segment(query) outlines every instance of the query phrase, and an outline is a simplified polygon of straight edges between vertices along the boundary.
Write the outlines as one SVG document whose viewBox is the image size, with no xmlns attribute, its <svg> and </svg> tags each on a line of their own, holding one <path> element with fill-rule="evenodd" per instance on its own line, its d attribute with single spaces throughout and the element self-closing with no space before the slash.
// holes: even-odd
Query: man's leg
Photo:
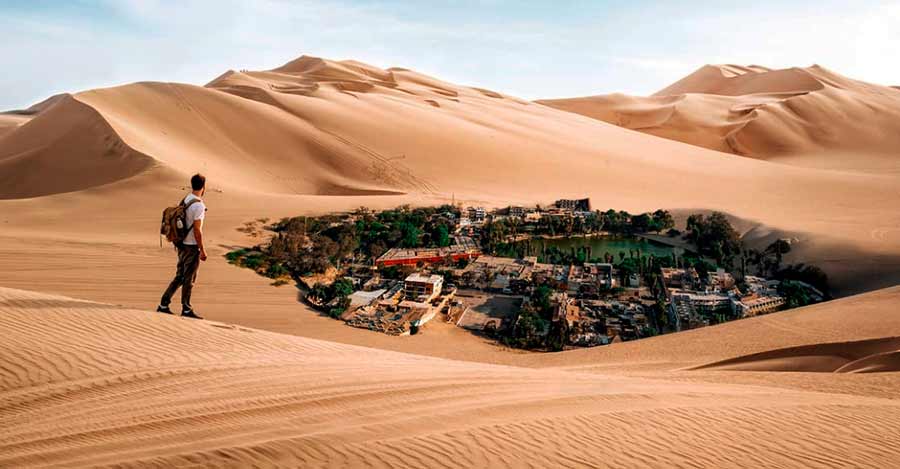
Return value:
<svg viewBox="0 0 900 469">
<path fill-rule="evenodd" d="M 161 298 L 160 306 L 168 307 L 174 294 L 184 283 L 185 259 L 184 248 L 178 248 L 178 260 L 176 274 Z"/>
<path fill-rule="evenodd" d="M 200 263 L 199 247 L 195 246 L 185 246 L 185 253 L 184 267 L 182 275 L 182 289 L 181 294 L 183 310 L 192 311 L 191 302 L 192 289 L 195 282 Z"/>
</svg>

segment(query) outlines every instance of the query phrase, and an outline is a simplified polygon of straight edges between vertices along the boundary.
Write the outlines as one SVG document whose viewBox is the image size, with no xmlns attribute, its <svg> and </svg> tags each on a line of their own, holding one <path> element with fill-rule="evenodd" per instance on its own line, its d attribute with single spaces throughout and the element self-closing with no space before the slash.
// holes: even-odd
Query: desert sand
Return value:
<svg viewBox="0 0 900 469">
<path fill-rule="evenodd" d="M 649 97 L 628 96 L 621 94 L 539 101 L 543 104 L 650 134 L 715 150 L 756 158 L 811 167 L 869 172 L 899 172 L 900 166 L 897 151 L 900 145 L 900 92 L 894 87 L 882 86 L 848 78 L 820 66 L 774 70 L 759 66 L 707 65 Z"/>
<path fill-rule="evenodd" d="M 737 154 L 660 137 L 492 91 L 456 85 L 400 68 L 382 69 L 357 62 L 302 57 L 270 71 L 229 71 L 204 86 L 149 82 L 56 96 L 21 113 L 0 115 L 0 287 L 0 348 L 0 466 L 158 465 L 537 466 L 853 466 L 887 467 L 898 463 L 897 320 L 900 269 L 900 172 L 895 171 L 889 118 L 877 140 L 873 123 L 853 146 L 807 134 L 795 153 Z M 748 240 L 762 245 L 784 235 L 797 239 L 788 262 L 805 261 L 825 268 L 842 300 L 689 332 L 596 349 L 542 355 L 511 351 L 434 320 L 418 335 L 396 338 L 348 327 L 305 308 L 293 286 L 274 287 L 253 272 L 228 265 L 222 256 L 232 248 L 258 242 L 235 229 L 248 220 L 343 210 L 457 202 L 498 206 L 589 196 L 596 207 L 630 210 L 723 210 L 735 217 Z M 174 253 L 156 237 L 161 209 L 183 197 L 188 177 L 199 170 L 209 176 L 207 235 L 211 259 L 201 267 L 194 303 L 208 323 L 150 315 L 173 268 Z M 704 80 L 687 79 L 668 93 L 705 93 L 710 103 L 729 93 L 783 93 L 814 85 L 797 74 L 734 87 L 702 88 Z M 746 148 L 763 148 L 781 137 L 764 129 L 743 136 Z M 821 102 L 822 112 L 856 112 L 857 97 Z M 893 89 L 881 95 L 869 89 L 866 103 L 892 111 Z M 841 93 L 864 93 L 822 71 L 816 76 Z M 834 158 L 841 153 L 879 164 L 879 172 Z M 844 124 L 837 135 L 857 135 L 856 122 L 828 119 L 823 125 Z M 759 67 L 718 72 L 738 76 L 768 72 Z"/>
<path fill-rule="evenodd" d="M 0 465 L 7 467 L 120 465 L 125 466 L 213 465 L 220 467 L 299 465 L 306 467 L 585 467 L 603 465 L 626 467 L 716 466 L 745 467 L 796 465 L 807 467 L 863 466 L 888 468 L 900 459 L 900 401 L 886 398 L 723 383 L 685 382 L 547 368 L 533 369 L 455 361 L 364 348 L 278 334 L 222 323 L 191 320 L 49 295 L 0 288 L 0 326 L 5 340 L 0 345 Z"/>
<path fill-rule="evenodd" d="M 356 62 L 302 57 L 274 70 L 261 72 L 227 72 L 203 87 L 173 83 L 141 83 L 58 96 L 38 106 L 32 118 L 0 139 L 0 199 L 13 201 L 3 207 L 8 217 L 26 216 L 11 223 L 25 229 L 35 214 L 23 199 L 51 195 L 38 204 L 64 205 L 78 219 L 98 218 L 90 203 L 66 203 L 96 194 L 96 203 L 118 197 L 133 197 L 147 222 L 183 188 L 188 175 L 202 170 L 223 196 L 218 209 L 253 214 L 260 200 L 275 201 L 278 216 L 297 215 L 298 196 L 341 196 L 318 206 L 340 205 L 347 196 L 418 194 L 432 200 L 501 205 L 552 201 L 560 197 L 592 196 L 595 206 L 637 211 L 658 209 L 717 209 L 757 223 L 762 229 L 803 239 L 796 258 L 823 266 L 841 295 L 900 283 L 900 214 L 893 208 L 900 198 L 896 171 L 867 172 L 801 167 L 746 158 L 659 138 L 490 91 L 454 85 L 404 69 L 381 69 Z M 889 152 L 891 140 L 881 142 Z"/>
</svg>

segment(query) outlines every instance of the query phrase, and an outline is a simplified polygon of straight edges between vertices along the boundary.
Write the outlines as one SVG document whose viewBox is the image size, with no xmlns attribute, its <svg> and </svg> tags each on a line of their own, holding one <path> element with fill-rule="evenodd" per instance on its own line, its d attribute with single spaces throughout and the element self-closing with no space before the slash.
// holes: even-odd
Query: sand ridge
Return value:
<svg viewBox="0 0 900 469">
<path fill-rule="evenodd" d="M 740 157 L 634 132 L 593 119 L 486 90 L 456 85 L 401 68 L 382 69 L 357 62 L 303 57 L 270 71 L 229 71 L 203 87 L 173 83 L 145 82 L 60 96 L 48 101 L 41 112 L 0 139 L 0 204 L 13 216 L 25 209 L 17 200 L 51 195 L 78 200 L 74 192 L 121 198 L 130 190 L 144 195 L 138 206 L 148 221 L 158 217 L 156 208 L 173 202 L 157 196 L 163 188 L 183 187 L 188 176 L 200 170 L 234 203 L 244 206 L 280 197 L 279 206 L 291 207 L 304 196 L 392 196 L 489 205 L 546 203 L 560 197 L 592 197 L 597 207 L 641 211 L 658 209 L 719 209 L 781 232 L 804 233 L 808 249 L 798 245 L 796 260 L 823 264 L 842 294 L 895 284 L 900 276 L 900 219 L 893 207 L 900 199 L 898 173 L 805 168 Z M 98 197 L 89 197 L 92 203 L 69 207 L 85 218 L 97 213 Z M 860 104 L 848 97 L 848 103 L 835 102 L 828 109 L 849 109 Z M 821 82 L 844 84 L 823 70 Z M 279 216 L 300 214 L 283 209 Z M 881 162 L 894 160 L 871 156 Z"/>
<path fill-rule="evenodd" d="M 195 321 L 44 294 L 0 288 L 0 328 L 5 339 L 0 348 L 0 465 L 17 467 L 118 465 L 122 466 L 213 465 L 221 467 L 300 465 L 308 467 L 373 466 L 589 467 L 602 463 L 626 466 L 667 467 L 684 464 L 749 466 L 799 464 L 812 468 L 841 464 L 883 466 L 897 460 L 900 443 L 893 428 L 900 419 L 900 404 L 891 400 L 722 384 L 687 383 L 468 363 L 375 350 L 276 334 L 215 322 Z M 753 441 L 753 445 L 727 444 L 736 440 Z M 645 436 L 637 446 L 633 435 Z"/>
<path fill-rule="evenodd" d="M 802 166 L 870 172 L 899 172 L 900 164 L 895 151 L 899 144 L 897 124 L 900 113 L 900 92 L 891 87 L 876 85 L 848 78 L 820 66 L 774 70 L 756 66 L 708 65 L 649 97 L 615 94 L 578 98 L 538 101 L 548 106 L 584 115 L 634 130 L 719 151 Z"/>
</svg>

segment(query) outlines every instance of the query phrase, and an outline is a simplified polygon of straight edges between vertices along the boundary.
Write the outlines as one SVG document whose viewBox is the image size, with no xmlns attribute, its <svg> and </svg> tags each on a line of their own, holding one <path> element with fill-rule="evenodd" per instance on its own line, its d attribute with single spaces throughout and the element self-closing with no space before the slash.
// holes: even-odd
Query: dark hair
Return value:
<svg viewBox="0 0 900 469">
<path fill-rule="evenodd" d="M 196 191 L 204 188 L 206 181 L 206 177 L 198 173 L 191 177 L 191 185 L 192 189 Z"/>
</svg>

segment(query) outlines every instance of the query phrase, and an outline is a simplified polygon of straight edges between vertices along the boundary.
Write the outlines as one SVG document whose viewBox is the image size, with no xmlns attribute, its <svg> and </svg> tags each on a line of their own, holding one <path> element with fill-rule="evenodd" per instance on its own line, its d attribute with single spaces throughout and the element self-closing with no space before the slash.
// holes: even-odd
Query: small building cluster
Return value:
<svg viewBox="0 0 900 469">
<path fill-rule="evenodd" d="M 349 325 L 394 335 L 406 335 L 430 321 L 446 307 L 455 294 L 455 288 L 445 288 L 443 277 L 438 275 L 426 275 L 414 273 L 406 277 L 403 282 L 387 281 L 380 288 L 370 291 L 356 291 L 350 297 L 350 306 L 341 318 Z"/>
<path fill-rule="evenodd" d="M 694 268 L 662 268 L 661 277 L 666 293 L 670 313 L 677 323 L 677 329 L 688 329 L 740 318 L 770 313 L 781 309 L 785 303 L 776 290 L 780 282 L 747 275 L 744 279 L 744 290 L 739 289 L 735 278 L 729 273 L 721 269 L 709 273 L 706 279 L 702 281 Z"/>
<path fill-rule="evenodd" d="M 405 265 L 406 266 L 422 266 L 442 262 L 457 262 L 461 260 L 471 260 L 477 258 L 481 253 L 476 242 L 471 237 L 457 236 L 453 245 L 445 247 L 433 248 L 415 248 L 411 249 L 401 248 L 391 248 L 375 260 L 376 267 L 384 267 Z"/>
</svg>

